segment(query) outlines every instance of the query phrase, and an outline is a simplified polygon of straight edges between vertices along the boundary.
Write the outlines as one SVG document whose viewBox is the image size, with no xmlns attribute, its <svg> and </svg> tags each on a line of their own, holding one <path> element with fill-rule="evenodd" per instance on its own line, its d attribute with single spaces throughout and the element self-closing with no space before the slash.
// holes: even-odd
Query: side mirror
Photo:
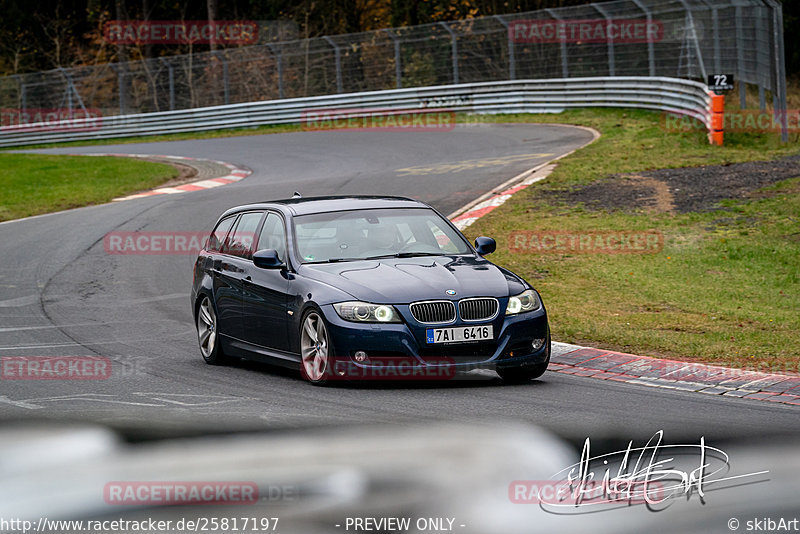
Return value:
<svg viewBox="0 0 800 534">
<path fill-rule="evenodd" d="M 495 252 L 496 248 L 496 242 L 493 238 L 487 237 L 477 237 L 475 241 L 475 247 L 478 253 L 482 256 Z"/>
<path fill-rule="evenodd" d="M 279 257 L 277 251 L 274 249 L 263 249 L 254 253 L 252 258 L 255 265 L 257 267 L 265 269 L 278 269 L 284 267 L 284 263 Z"/>
</svg>

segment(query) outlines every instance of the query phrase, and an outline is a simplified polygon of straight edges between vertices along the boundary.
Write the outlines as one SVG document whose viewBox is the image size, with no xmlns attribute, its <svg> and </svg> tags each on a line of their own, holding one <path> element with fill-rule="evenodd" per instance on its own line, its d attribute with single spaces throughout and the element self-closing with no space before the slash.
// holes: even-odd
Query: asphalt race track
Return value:
<svg viewBox="0 0 800 534">
<path fill-rule="evenodd" d="M 111 231 L 179 232 L 206 231 L 225 208 L 251 201 L 290 196 L 295 189 L 305 196 L 348 193 L 405 195 L 428 202 L 447 214 L 526 169 L 590 142 L 590 132 L 565 126 L 489 125 L 456 128 L 453 132 L 313 132 L 45 150 L 49 153 L 87 153 L 110 152 L 177 155 L 221 160 L 251 168 L 255 172 L 243 181 L 214 189 L 177 195 L 167 195 L 79 209 L 0 225 L 0 356 L 104 355 L 114 361 L 111 378 L 100 381 L 0 381 L 0 420 L 41 418 L 146 425 L 161 423 L 178 427 L 200 424 L 207 428 L 268 428 L 351 423 L 399 423 L 432 419 L 455 421 L 512 420 L 538 424 L 569 437 L 595 432 L 645 438 L 662 428 L 668 437 L 701 435 L 728 438 L 785 431 L 797 426 L 798 410 L 789 406 L 602 381 L 551 373 L 528 385 L 506 386 L 489 372 L 446 383 L 354 386 L 321 388 L 310 386 L 293 373 L 250 362 L 223 368 L 207 366 L 199 354 L 188 301 L 193 257 L 188 255 L 110 255 L 103 248 L 103 236 Z"/>
</svg>

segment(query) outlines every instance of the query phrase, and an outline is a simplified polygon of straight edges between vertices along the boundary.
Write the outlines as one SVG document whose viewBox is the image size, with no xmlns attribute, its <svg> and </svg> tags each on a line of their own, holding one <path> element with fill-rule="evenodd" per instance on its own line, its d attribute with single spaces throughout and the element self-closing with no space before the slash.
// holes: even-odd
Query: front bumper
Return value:
<svg viewBox="0 0 800 534">
<path fill-rule="evenodd" d="M 463 371 L 479 368 L 494 369 L 499 366 L 509 368 L 536 365 L 548 361 L 550 353 L 549 329 L 546 311 L 543 306 L 534 311 L 511 316 L 499 315 L 490 321 L 475 323 L 459 321 L 435 327 L 462 327 L 492 324 L 495 338 L 489 342 L 476 342 L 445 344 L 430 344 L 426 342 L 426 329 L 434 326 L 414 322 L 406 306 L 395 306 L 404 318 L 404 323 L 357 323 L 341 319 L 332 305 L 321 307 L 327 321 L 336 362 L 346 362 L 348 369 L 375 370 L 400 362 L 402 366 L 422 368 L 445 367 Z M 545 343 L 537 350 L 532 350 L 533 339 L 546 339 Z M 356 361 L 354 355 L 358 350 L 367 353 L 366 361 Z M 505 310 L 505 303 L 501 303 L 501 310 Z"/>
</svg>

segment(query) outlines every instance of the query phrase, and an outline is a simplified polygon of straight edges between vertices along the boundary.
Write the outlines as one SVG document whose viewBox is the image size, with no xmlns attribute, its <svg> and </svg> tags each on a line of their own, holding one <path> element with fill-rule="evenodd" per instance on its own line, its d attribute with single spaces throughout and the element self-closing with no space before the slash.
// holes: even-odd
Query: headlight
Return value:
<svg viewBox="0 0 800 534">
<path fill-rule="evenodd" d="M 529 289 L 517 295 L 510 297 L 506 309 L 506 315 L 510 315 L 537 310 L 541 307 L 541 302 L 536 291 Z"/>
<path fill-rule="evenodd" d="M 361 322 L 399 323 L 401 320 L 399 313 L 390 305 L 373 304 L 364 302 L 352 301 L 334 304 L 334 309 L 341 318 L 348 321 Z"/>
</svg>

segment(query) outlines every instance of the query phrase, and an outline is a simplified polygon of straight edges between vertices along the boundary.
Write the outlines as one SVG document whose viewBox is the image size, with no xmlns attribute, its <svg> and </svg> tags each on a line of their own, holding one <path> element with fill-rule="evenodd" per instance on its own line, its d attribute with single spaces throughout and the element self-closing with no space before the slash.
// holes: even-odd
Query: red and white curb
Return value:
<svg viewBox="0 0 800 534">
<path fill-rule="evenodd" d="M 477 203 L 472 205 L 462 212 L 451 219 L 453 223 L 458 229 L 462 231 L 481 217 L 492 211 L 507 201 L 513 194 L 526 188 L 530 185 L 547 177 L 555 167 L 555 163 L 545 163 L 545 164 L 535 167 L 511 179 L 507 183 L 514 183 L 517 184 L 506 188 L 497 193 L 491 192 L 485 200 L 480 200 L 487 196 L 479 198 Z"/>
<path fill-rule="evenodd" d="M 769 373 L 704 364 L 648 357 L 554 342 L 552 360 L 547 370 L 579 376 L 649 386 L 771 402 L 800 406 L 800 375 L 792 373 Z"/>
<path fill-rule="evenodd" d="M 458 229 L 462 231 L 481 217 L 489 213 L 507 201 L 512 195 L 545 178 L 551 173 L 556 166 L 557 161 L 574 153 L 577 148 L 521 173 L 502 184 L 493 191 L 488 192 L 450 215 L 448 217 Z M 568 125 L 574 128 L 586 130 L 592 134 L 592 140 L 578 148 L 584 148 L 594 142 L 600 137 L 600 133 L 592 128 L 573 125 Z"/>
<path fill-rule="evenodd" d="M 231 171 L 227 175 L 220 177 L 201 180 L 172 187 L 162 187 L 139 193 L 122 197 L 111 199 L 115 202 L 166 194 L 176 194 L 202 190 L 213 188 L 239 181 L 253 173 L 251 169 L 236 166 L 226 162 L 197 158 L 166 155 L 149 155 L 133 154 L 111 153 L 94 154 L 83 154 L 81 155 L 100 156 L 129 157 L 146 159 L 149 158 L 157 158 L 180 161 L 185 161 L 189 162 L 193 161 L 214 163 L 225 167 Z"/>
</svg>

